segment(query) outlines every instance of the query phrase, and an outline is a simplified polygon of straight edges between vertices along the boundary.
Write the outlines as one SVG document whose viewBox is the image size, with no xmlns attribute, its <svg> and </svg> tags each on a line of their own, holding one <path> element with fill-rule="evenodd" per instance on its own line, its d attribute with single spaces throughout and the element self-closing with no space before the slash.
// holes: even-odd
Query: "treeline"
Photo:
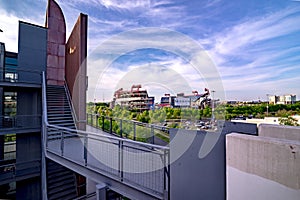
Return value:
<svg viewBox="0 0 300 200">
<path fill-rule="evenodd" d="M 87 112 L 90 113 L 98 114 L 101 116 L 105 116 L 122 119 L 135 120 L 146 123 L 162 123 L 170 119 L 179 119 L 198 120 L 202 118 L 210 118 L 212 114 L 211 108 L 206 108 L 202 110 L 190 108 L 186 108 L 182 109 L 178 108 L 170 108 L 166 107 L 159 109 L 152 110 L 148 110 L 141 112 L 132 110 L 130 111 L 117 105 L 112 109 L 107 106 L 109 105 L 99 104 L 95 104 L 89 103 L 87 108 Z"/>
<path fill-rule="evenodd" d="M 282 105 L 284 104 L 274 105 L 268 105 L 267 103 L 248 105 L 227 105 L 225 106 L 226 112 L 226 117 L 225 117 L 227 120 L 242 116 L 247 117 L 259 118 L 263 118 L 268 116 L 271 117 L 271 116 L 276 117 L 286 117 L 298 114 L 299 116 L 300 112 L 300 102 L 298 102 L 294 104 Z"/>
<path fill-rule="evenodd" d="M 202 110 L 198 109 L 188 108 L 164 108 L 146 111 L 142 112 L 134 111 L 130 111 L 119 106 L 115 106 L 114 109 L 110 109 L 108 104 L 102 103 L 88 103 L 87 108 L 87 112 L 115 118 L 126 119 L 131 120 L 135 120 L 146 123 L 162 123 L 168 120 L 184 119 L 189 120 L 199 120 L 212 117 L 212 109 L 208 107 Z M 269 105 L 266 103 L 246 105 L 220 105 L 215 108 L 214 115 L 215 119 L 224 119 L 228 120 L 236 118 L 243 117 L 263 118 L 267 116 L 282 117 L 286 118 L 293 115 L 300 115 L 300 102 L 294 104 L 284 105 Z"/>
</svg>

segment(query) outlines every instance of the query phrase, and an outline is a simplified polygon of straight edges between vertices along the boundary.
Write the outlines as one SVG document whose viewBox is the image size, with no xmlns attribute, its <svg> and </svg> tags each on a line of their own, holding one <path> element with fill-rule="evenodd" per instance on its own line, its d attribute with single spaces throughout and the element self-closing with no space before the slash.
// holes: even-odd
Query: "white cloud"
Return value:
<svg viewBox="0 0 300 200">
<path fill-rule="evenodd" d="M 18 35 L 19 21 L 23 21 L 32 23 L 33 24 L 42 25 L 43 27 L 44 20 L 42 20 L 41 16 L 37 15 L 34 19 L 25 17 L 16 16 L 15 13 L 8 13 L 4 10 L 0 8 L 0 28 L 4 31 L 0 33 L 0 42 L 1 42 L 5 43 L 6 51 L 9 51 L 18 52 Z"/>
<path fill-rule="evenodd" d="M 210 37 L 199 41 L 205 46 L 208 47 L 208 51 L 212 58 L 216 63 L 221 74 L 225 89 L 229 94 L 235 91 L 240 93 L 233 93 L 239 98 L 247 96 L 248 100 L 254 95 L 261 93 L 271 93 L 267 91 L 283 90 L 290 85 L 297 85 L 299 69 L 299 66 L 294 64 L 300 61 L 298 54 L 299 50 L 300 38 L 294 37 L 289 39 L 290 34 L 300 34 L 300 26 L 296 26 L 300 22 L 299 9 L 295 8 L 288 8 L 265 16 L 244 20 L 234 26 L 226 28 L 223 32 L 218 33 Z M 299 88 L 293 87 L 288 88 L 293 88 L 293 93 L 300 93 Z"/>
</svg>

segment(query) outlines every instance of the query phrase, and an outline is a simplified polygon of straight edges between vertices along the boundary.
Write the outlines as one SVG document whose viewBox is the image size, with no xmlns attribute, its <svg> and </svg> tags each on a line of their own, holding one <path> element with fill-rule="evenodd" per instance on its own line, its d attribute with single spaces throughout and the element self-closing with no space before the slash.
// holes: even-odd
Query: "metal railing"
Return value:
<svg viewBox="0 0 300 200">
<path fill-rule="evenodd" d="M 138 190 L 162 199 L 169 196 L 169 162 L 170 158 L 169 151 L 169 147 L 145 143 L 118 137 L 72 129 L 54 125 L 48 123 L 47 115 L 45 75 L 43 77 L 42 93 L 43 97 L 43 138 L 46 158 L 49 152 L 60 157 L 73 162 L 92 171 L 106 176 Z M 60 137 L 54 140 L 49 140 L 49 136 L 53 133 L 55 134 L 59 133 Z M 70 137 L 72 135 L 75 137 Z"/>
<path fill-rule="evenodd" d="M 29 177 L 27 176 L 39 176 L 40 170 L 40 160 L 31 160 L 31 161 L 12 163 L 8 164 L 0 165 L 0 184 L 2 183 L 11 182 L 11 180 L 15 180 L 17 178 L 22 179 L 22 177 L 27 178 Z"/>
<path fill-rule="evenodd" d="M 60 138 L 55 140 L 49 140 L 49 137 L 46 137 L 46 150 L 77 163 L 99 173 L 104 174 L 127 184 L 134 185 L 137 189 L 146 190 L 155 194 L 163 196 L 167 190 L 169 171 L 168 165 L 169 161 L 169 148 L 167 147 L 144 143 L 114 136 L 100 135 L 95 133 L 71 129 L 48 124 L 46 133 L 60 133 Z M 75 137 L 70 137 L 70 135 L 77 136 Z"/>
<path fill-rule="evenodd" d="M 19 68 L 18 66 L 14 67 L 0 67 L 0 82 L 20 83 L 37 84 L 41 84 L 42 82 L 41 71 L 36 70 L 32 70 L 23 68 Z"/>
<path fill-rule="evenodd" d="M 133 120 L 129 120 L 116 118 L 105 116 L 100 116 L 96 114 L 91 114 L 87 113 L 87 124 L 101 130 L 116 136 L 149 143 L 154 144 L 154 136 L 162 136 L 168 140 L 169 134 L 169 127 L 161 126 L 154 124 L 145 123 Z M 167 143 L 169 141 L 164 141 Z"/>
<path fill-rule="evenodd" d="M 0 129 L 23 129 L 36 128 L 40 128 L 41 126 L 41 115 L 18 115 L 14 116 L 0 116 Z"/>
<path fill-rule="evenodd" d="M 9 142 L 5 142 L 4 145 L 4 159 L 7 160 L 12 159 L 16 159 L 16 141 L 13 141 Z"/>
<path fill-rule="evenodd" d="M 77 130 L 77 124 L 79 121 L 77 117 L 77 116 L 72 100 L 69 89 L 68 85 L 66 80 L 65 79 L 65 83 L 64 87 L 66 92 L 66 94 L 68 101 L 69 106 L 71 110 L 73 119 L 75 123 L 74 123 Z"/>
</svg>

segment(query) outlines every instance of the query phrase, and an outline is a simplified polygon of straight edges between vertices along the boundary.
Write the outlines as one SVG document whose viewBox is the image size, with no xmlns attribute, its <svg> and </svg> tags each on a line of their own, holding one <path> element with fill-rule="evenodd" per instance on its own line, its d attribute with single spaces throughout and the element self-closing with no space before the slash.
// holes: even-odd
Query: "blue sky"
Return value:
<svg viewBox="0 0 300 200">
<path fill-rule="evenodd" d="M 204 87 L 209 86 L 206 77 L 196 72 L 189 60 L 183 56 L 167 50 L 163 47 L 169 40 L 160 39 L 152 42 L 161 48 L 140 48 L 125 53 L 117 58 L 100 74 L 98 68 L 102 63 L 97 57 L 99 48 L 105 41 L 110 41 L 114 35 L 139 28 L 155 27 L 174 31 L 186 36 L 203 48 L 218 70 L 227 100 L 266 100 L 266 94 L 284 94 L 289 93 L 296 94 L 299 100 L 300 91 L 300 1 L 282 0 L 234 0 L 228 1 L 222 0 L 116 0 L 58 0 L 66 19 L 68 35 L 81 11 L 89 16 L 88 27 L 88 58 L 94 58 L 89 66 L 89 84 L 88 99 L 107 100 L 111 99 L 113 91 L 119 87 L 129 88 L 131 84 L 143 84 L 150 94 L 157 97 L 167 93 L 185 92 L 190 94 L 192 90 L 203 91 Z M 0 27 L 4 32 L 0 34 L 0 41 L 6 43 L 7 50 L 17 51 L 17 42 L 18 20 L 23 20 L 44 26 L 46 5 L 46 0 L 0 0 Z M 210 88 L 215 90 L 217 98 L 220 88 Z M 174 43 L 181 45 L 181 41 L 174 41 Z M 136 44 L 129 44 L 136 48 Z M 162 82 L 157 80 L 166 79 Z"/>
</svg>

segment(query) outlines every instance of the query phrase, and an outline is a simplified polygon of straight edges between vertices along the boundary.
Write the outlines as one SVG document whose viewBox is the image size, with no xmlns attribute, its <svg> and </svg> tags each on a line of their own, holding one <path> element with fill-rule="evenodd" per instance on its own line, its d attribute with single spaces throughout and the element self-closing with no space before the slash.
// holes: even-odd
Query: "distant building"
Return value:
<svg viewBox="0 0 300 200">
<path fill-rule="evenodd" d="M 161 97 L 160 107 L 166 107 L 185 108 L 202 108 L 209 104 L 211 100 L 211 99 L 208 98 L 209 92 L 209 91 L 206 87 L 205 89 L 205 93 L 203 94 L 199 94 L 198 91 L 192 91 L 192 94 L 188 95 L 186 95 L 183 93 L 179 93 L 175 96 L 170 96 L 170 94 L 165 94 L 165 96 L 163 97 Z"/>
<path fill-rule="evenodd" d="M 128 108 L 130 110 L 136 110 L 140 111 L 149 110 L 153 108 L 154 106 L 154 97 L 149 97 L 147 91 L 148 90 L 143 90 L 141 85 L 132 85 L 131 90 L 123 90 L 123 88 L 118 89 L 114 94 L 114 98 L 111 104 L 113 108 L 115 105 L 119 105 L 122 107 Z"/>
<path fill-rule="evenodd" d="M 180 108 L 187 107 L 185 108 L 190 107 L 191 107 L 191 98 L 182 96 L 177 96 L 174 100 L 174 107 L 182 107 Z"/>
<path fill-rule="evenodd" d="M 170 94 L 165 94 L 165 96 L 161 97 L 161 101 L 160 102 L 159 107 L 174 107 L 175 103 L 175 98 L 177 97 L 173 96 L 170 96 Z"/>
<path fill-rule="evenodd" d="M 279 117 L 266 117 L 262 119 L 257 118 L 253 118 L 237 119 L 230 120 L 233 122 L 242 122 L 246 123 L 257 124 L 258 127 L 261 124 L 274 124 L 279 125 L 280 123 L 279 119 L 281 118 Z"/>
<path fill-rule="evenodd" d="M 285 94 L 287 95 L 276 96 L 278 95 L 273 95 L 269 96 L 269 104 L 294 104 L 296 101 L 296 95 L 290 94 Z"/>
</svg>

